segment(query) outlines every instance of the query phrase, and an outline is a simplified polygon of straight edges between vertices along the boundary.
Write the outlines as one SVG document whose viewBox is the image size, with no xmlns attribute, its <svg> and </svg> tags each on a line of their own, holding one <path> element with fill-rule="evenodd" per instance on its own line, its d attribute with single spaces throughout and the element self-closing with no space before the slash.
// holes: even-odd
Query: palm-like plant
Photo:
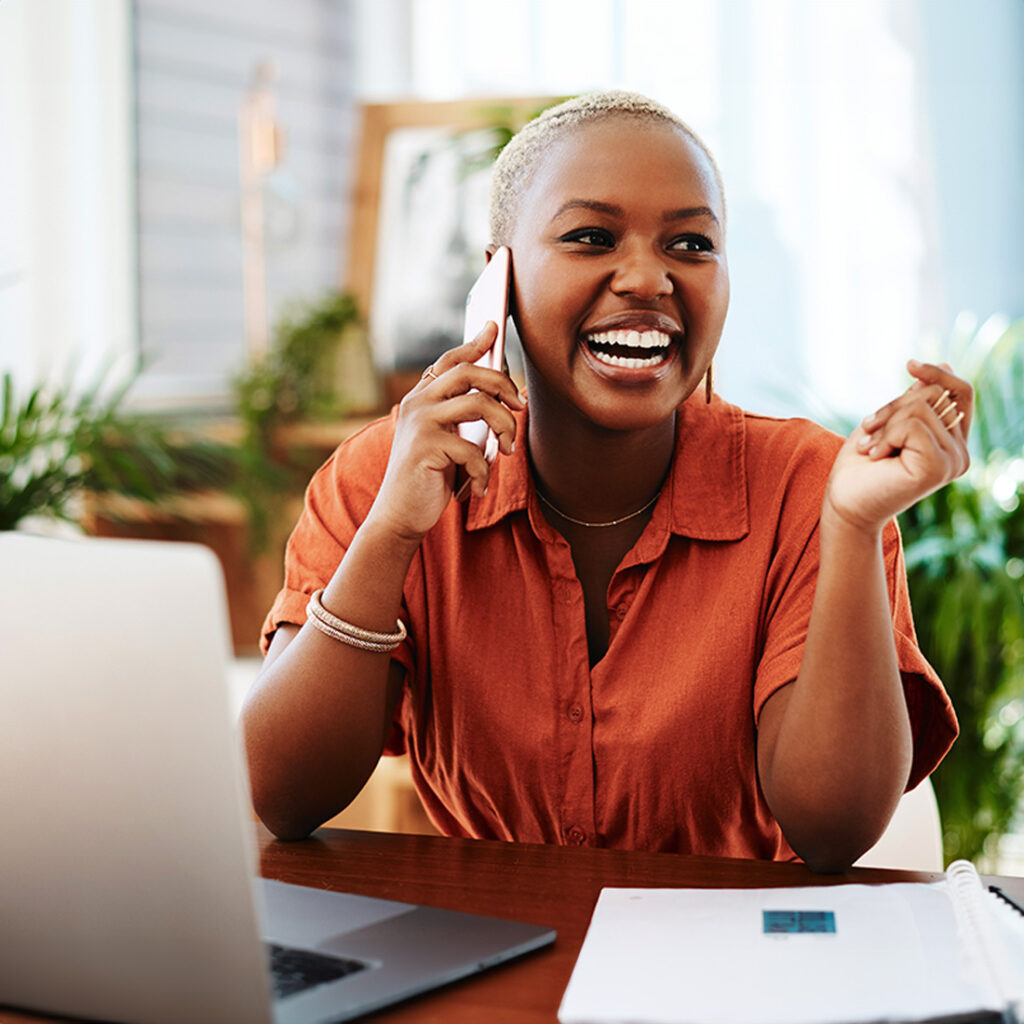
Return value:
<svg viewBox="0 0 1024 1024">
<path fill-rule="evenodd" d="M 228 448 L 205 441 L 177 439 L 151 418 L 120 412 L 120 407 L 131 380 L 105 394 L 103 374 L 95 385 L 76 395 L 69 386 L 37 386 L 23 397 L 19 395 L 10 372 L 0 378 L 0 530 L 12 529 L 29 516 L 42 515 L 71 520 L 76 518 L 75 500 L 85 491 L 120 493 L 152 502 L 176 490 L 225 484 L 234 476 L 234 459 Z"/>
<path fill-rule="evenodd" d="M 1024 800 L 1024 320 L 1011 324 L 993 318 L 978 329 L 968 318 L 961 318 L 953 335 L 936 357 L 948 359 L 975 388 L 976 416 L 971 440 L 972 466 L 967 476 L 918 503 L 901 517 L 910 590 L 921 647 L 942 678 L 953 701 L 961 726 L 960 738 L 932 777 L 942 815 L 946 857 L 993 858 L 999 837 L 1009 829 Z"/>
<path fill-rule="evenodd" d="M 921 501 L 900 516 L 909 586 L 920 647 L 941 677 L 954 704 L 960 724 L 960 737 L 932 777 L 943 821 L 945 858 L 995 859 L 999 840 L 1024 810 L 1024 448 L 1024 323 L 993 317 L 980 325 L 966 314 L 959 318 L 950 337 L 922 354 L 935 361 L 948 361 L 975 389 L 975 417 L 970 436 L 972 466 L 967 475 Z M 849 435 L 857 421 L 822 404 L 806 383 L 780 396 L 841 435 Z"/>
</svg>

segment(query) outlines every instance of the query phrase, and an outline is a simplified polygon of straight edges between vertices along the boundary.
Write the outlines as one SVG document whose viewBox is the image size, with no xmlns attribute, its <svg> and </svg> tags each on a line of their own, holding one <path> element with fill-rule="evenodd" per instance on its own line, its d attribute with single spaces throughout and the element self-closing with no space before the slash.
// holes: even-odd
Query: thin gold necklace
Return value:
<svg viewBox="0 0 1024 1024">
<path fill-rule="evenodd" d="M 646 503 L 640 508 L 622 517 L 606 522 L 589 522 L 580 520 L 566 514 L 545 497 L 539 489 L 535 489 L 538 498 L 558 515 L 571 523 L 588 528 L 603 528 L 615 526 L 632 519 L 640 515 L 654 505 L 660 496 L 660 490 Z"/>
</svg>

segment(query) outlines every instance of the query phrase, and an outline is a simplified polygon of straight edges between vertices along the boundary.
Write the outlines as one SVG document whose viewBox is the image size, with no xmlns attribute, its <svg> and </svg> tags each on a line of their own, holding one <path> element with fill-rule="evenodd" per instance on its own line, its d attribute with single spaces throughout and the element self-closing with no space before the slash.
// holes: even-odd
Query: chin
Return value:
<svg viewBox="0 0 1024 1024">
<path fill-rule="evenodd" d="M 654 429 L 673 419 L 677 410 L 687 396 L 683 394 L 677 400 L 653 401 L 637 397 L 632 400 L 612 403 L 606 402 L 596 403 L 580 410 L 585 417 L 596 426 L 613 432 L 636 432 Z"/>
</svg>

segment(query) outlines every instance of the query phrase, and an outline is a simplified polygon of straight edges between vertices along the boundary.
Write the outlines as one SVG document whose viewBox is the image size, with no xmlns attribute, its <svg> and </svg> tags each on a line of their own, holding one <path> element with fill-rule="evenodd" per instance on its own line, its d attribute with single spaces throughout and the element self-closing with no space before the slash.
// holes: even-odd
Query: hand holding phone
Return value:
<svg viewBox="0 0 1024 1024">
<path fill-rule="evenodd" d="M 504 369 L 504 347 L 511 278 L 511 252 L 506 246 L 497 248 L 467 296 L 463 343 L 474 341 L 489 320 L 497 324 L 497 336 L 495 342 L 475 364 L 499 371 Z M 459 424 L 458 429 L 460 436 L 477 444 L 482 450 L 487 461 L 492 463 L 498 452 L 498 440 L 483 419 Z"/>
</svg>

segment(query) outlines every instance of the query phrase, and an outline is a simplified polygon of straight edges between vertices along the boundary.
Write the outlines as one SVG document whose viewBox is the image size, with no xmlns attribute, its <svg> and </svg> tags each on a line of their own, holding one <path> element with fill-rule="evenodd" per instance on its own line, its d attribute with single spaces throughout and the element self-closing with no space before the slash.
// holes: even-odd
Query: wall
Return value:
<svg viewBox="0 0 1024 1024">
<path fill-rule="evenodd" d="M 136 0 L 134 20 L 138 182 L 138 241 L 141 350 L 147 365 L 138 392 L 150 404 L 217 400 L 245 359 L 238 113 L 257 62 L 270 58 L 277 67 L 277 116 L 284 132 L 284 159 L 265 187 L 267 304 L 271 323 L 290 300 L 313 298 L 339 283 L 356 127 L 353 100 L 349 14 L 347 0 L 218 0 Z"/>
</svg>

